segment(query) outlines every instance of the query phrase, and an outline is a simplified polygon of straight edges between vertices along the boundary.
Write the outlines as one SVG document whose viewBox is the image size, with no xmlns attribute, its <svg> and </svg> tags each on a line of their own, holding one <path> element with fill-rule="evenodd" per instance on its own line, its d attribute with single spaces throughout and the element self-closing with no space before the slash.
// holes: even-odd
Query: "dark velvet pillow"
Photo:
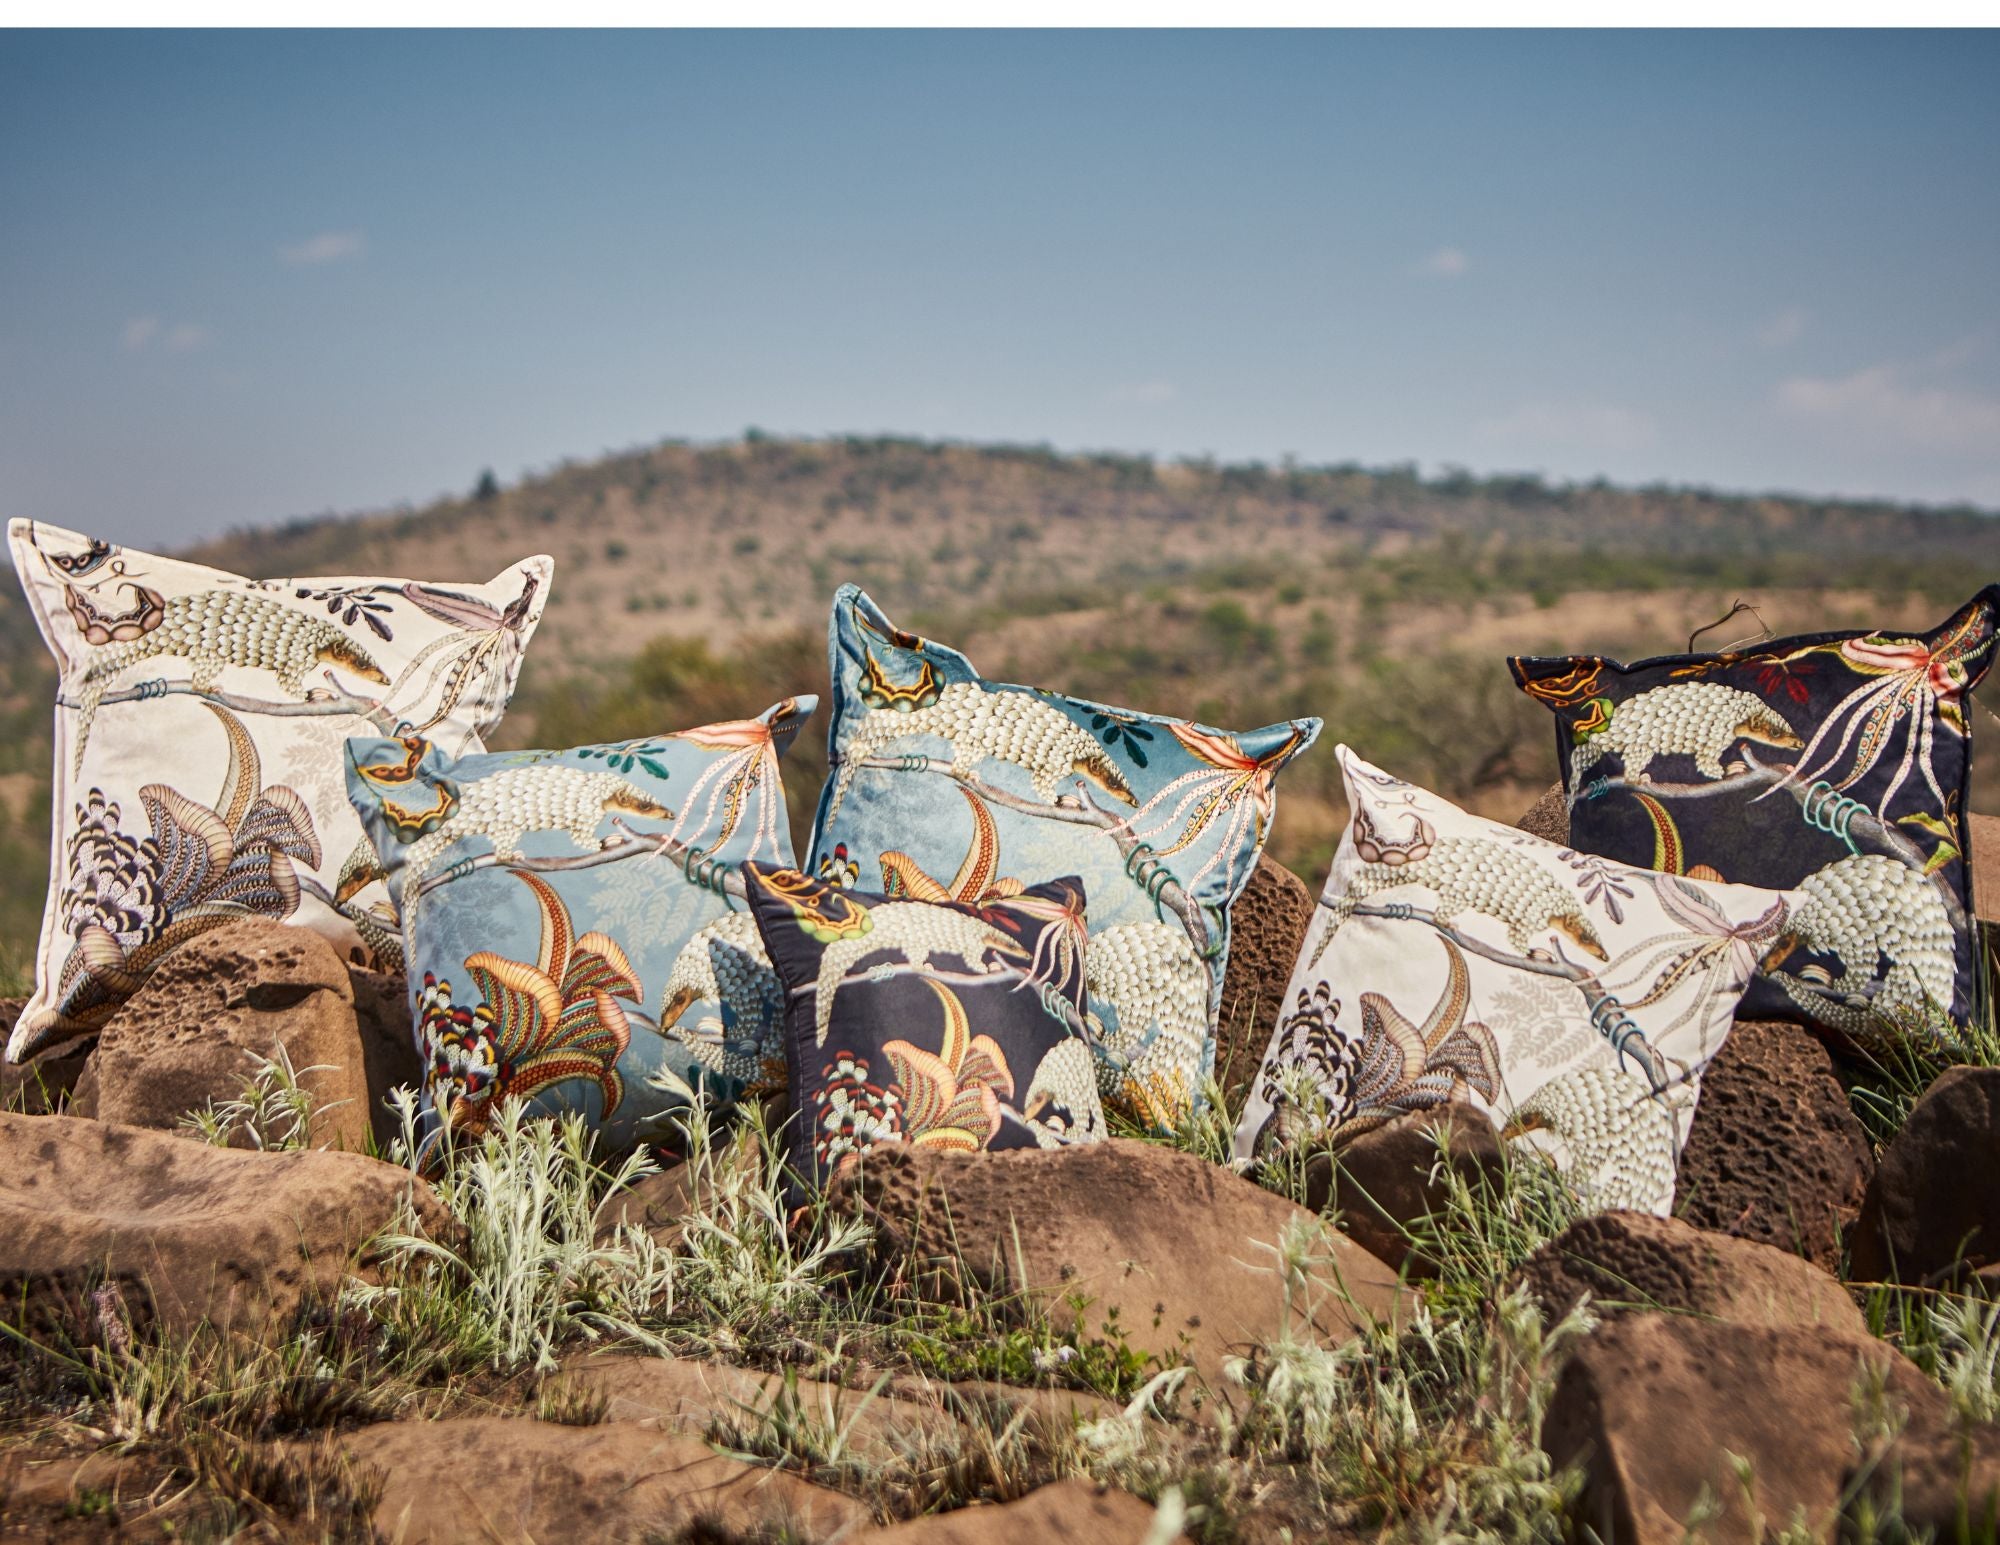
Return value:
<svg viewBox="0 0 2000 1545">
<path fill-rule="evenodd" d="M 1091 1048 L 1080 1032 L 1085 1022 L 1085 895 L 1079 879 L 1063 878 L 980 904 L 918 902 L 840 889 L 791 869 L 743 865 L 753 915 L 784 992 L 792 1165 L 802 1182 L 819 1187 L 869 1149 L 885 1142 L 963 1152 L 1096 1141 L 1106 1135 Z"/>
<path fill-rule="evenodd" d="M 1807 898 L 1742 1003 L 1743 1016 L 1800 1018 L 1865 1045 L 1897 1036 L 1936 1036 L 1973 1015 L 1981 992 L 1968 888 L 1969 695 L 1992 661 L 2000 586 L 1991 586 L 1927 634 L 1840 632 L 1781 639 L 1719 654 L 1683 654 L 1626 665 L 1597 656 L 1517 658 L 1509 662 L 1522 688 L 1554 710 L 1574 848 L 1663 871 L 1803 892 Z"/>
</svg>

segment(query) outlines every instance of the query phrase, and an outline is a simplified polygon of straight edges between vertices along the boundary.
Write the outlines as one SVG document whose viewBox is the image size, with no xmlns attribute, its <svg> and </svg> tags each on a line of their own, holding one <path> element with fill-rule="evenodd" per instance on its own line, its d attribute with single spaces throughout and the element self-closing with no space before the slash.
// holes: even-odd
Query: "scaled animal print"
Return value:
<svg viewBox="0 0 2000 1545">
<path fill-rule="evenodd" d="M 1670 656 L 1627 666 L 1596 656 L 1516 659 L 1510 663 L 1523 689 L 1555 712 L 1573 841 L 1581 850 L 1670 873 L 1795 888 L 1803 895 L 1786 936 L 1745 1000 L 1745 1014 L 1805 1020 L 1865 1048 L 1903 1039 L 1946 1040 L 1977 1011 L 1978 959 L 1970 908 L 1966 803 L 1970 765 L 1969 697 L 1993 660 L 2000 587 L 1990 587 L 1928 634 L 1834 633 L 1778 640 L 1724 653 Z"/>
<path fill-rule="evenodd" d="M 1038 878 L 1077 872 L 1089 898 L 1086 1018 L 1105 1104 L 1147 1128 L 1170 1129 L 1194 1111 L 1214 1059 L 1214 1025 L 1229 937 L 1229 905 L 1246 883 L 1271 826 L 1279 771 L 1317 736 L 1320 720 L 1300 719 L 1240 734 L 985 680 L 958 651 L 897 629 L 858 589 L 848 585 L 836 596 L 829 634 L 835 708 L 830 731 L 831 774 L 819 808 L 811 863 L 815 876 L 835 886 L 877 886 L 890 897 L 981 904 L 1007 897 Z"/>
<path fill-rule="evenodd" d="M 1401 1116 L 1458 1104 L 1488 1116 L 1508 1139 L 1550 1159 L 1587 1206 L 1670 1211 L 1678 1156 L 1698 1094 L 1700 1073 L 1728 1033 L 1738 1001 L 1758 962 L 1786 937 L 1806 897 L 1641 870 L 1568 849 L 1467 813 L 1368 764 L 1340 746 L 1351 816 L 1235 1139 L 1238 1158 L 1267 1163 L 1285 1151 L 1338 1146 Z"/>
<path fill-rule="evenodd" d="M 354 732 L 424 735 L 451 752 L 477 748 L 503 712 L 547 596 L 552 563 L 545 556 L 526 559 L 485 584 L 445 584 L 385 579 L 252 580 L 20 519 L 8 526 L 14 563 L 58 672 L 52 875 L 37 956 L 37 985 L 7 1044 L 13 1061 L 92 1037 L 176 946 L 228 920 L 257 915 L 311 926 L 359 965 L 401 965 L 396 915 L 342 787 L 339 745 Z"/>
<path fill-rule="evenodd" d="M 1085 1028 L 1085 895 L 1074 877 L 989 895 L 975 903 L 859 893 L 791 870 L 745 865 L 753 912 L 788 1001 L 793 1169 L 809 1185 L 822 1185 L 882 1143 L 963 1152 L 1097 1141 L 1106 1134 Z"/>
<path fill-rule="evenodd" d="M 782 998 L 747 905 L 738 863 L 754 858 L 785 865 L 792 859 L 778 759 L 816 704 L 802 697 L 777 704 L 762 716 L 635 741 L 556 752 L 487 753 L 452 759 L 419 737 L 356 739 L 347 743 L 347 786 L 403 912 L 415 1039 L 424 1069 L 425 1136 L 481 1134 L 507 1102 L 531 1101 L 536 1112 L 580 1111 L 611 1147 L 680 1141 L 674 1115 L 702 1094 L 713 1107 L 783 1087 Z"/>
</svg>

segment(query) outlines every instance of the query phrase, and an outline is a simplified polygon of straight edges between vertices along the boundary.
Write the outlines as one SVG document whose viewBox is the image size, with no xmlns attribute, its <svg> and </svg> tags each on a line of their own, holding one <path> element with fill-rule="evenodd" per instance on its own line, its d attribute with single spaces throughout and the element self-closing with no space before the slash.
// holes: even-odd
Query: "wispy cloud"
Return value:
<svg viewBox="0 0 2000 1545">
<path fill-rule="evenodd" d="M 1474 435 L 1490 444 L 1520 448 L 1558 446 L 1599 450 L 1630 450 L 1653 444 L 1659 434 L 1655 419 L 1637 410 L 1602 404 L 1540 401 L 1525 403 L 1507 413 L 1479 421 L 1474 426 Z"/>
<path fill-rule="evenodd" d="M 1778 384 L 1776 406 L 1791 418 L 1823 426 L 1844 436 L 1858 435 L 1924 449 L 1954 451 L 1990 451 L 2000 443 L 2000 397 L 1961 388 L 1934 378 L 1975 353 L 1976 345 L 1964 344 L 1941 351 L 1919 365 L 1888 362 L 1832 377 L 1794 376 Z"/>
<path fill-rule="evenodd" d="M 1114 388 L 1108 395 L 1109 401 L 1119 404 L 1156 405 L 1174 400 L 1177 396 L 1177 389 L 1173 383 L 1162 379 L 1122 385 Z"/>
<path fill-rule="evenodd" d="M 299 242 L 281 247 L 278 254 L 286 264 L 294 266 L 318 266 L 342 261 L 362 255 L 366 249 L 365 234 L 358 229 L 317 233 Z"/>
<path fill-rule="evenodd" d="M 1801 307 L 1789 307 L 1777 313 L 1762 324 L 1757 330 L 1756 337 L 1759 344 L 1768 349 L 1785 348 L 1803 335 L 1810 320 L 1810 314 Z"/>
<path fill-rule="evenodd" d="M 1422 259 L 1415 267 L 1415 272 L 1422 276 L 1449 279 L 1454 279 L 1463 276 L 1472 265 L 1469 256 L 1462 248 L 1444 245 Z"/>
<path fill-rule="evenodd" d="M 167 326 L 155 315 L 130 319 L 122 330 L 122 344 L 127 351 L 138 352 L 157 347 L 168 352 L 186 352 L 203 347 L 212 341 L 212 335 L 206 327 L 190 322 L 181 322 Z"/>
</svg>

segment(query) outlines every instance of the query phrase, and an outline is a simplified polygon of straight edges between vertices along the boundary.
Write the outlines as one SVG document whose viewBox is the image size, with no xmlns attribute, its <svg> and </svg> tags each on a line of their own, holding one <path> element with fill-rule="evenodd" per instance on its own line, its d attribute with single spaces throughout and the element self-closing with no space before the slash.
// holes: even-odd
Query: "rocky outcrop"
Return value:
<svg viewBox="0 0 2000 1545">
<path fill-rule="evenodd" d="M 1618 1317 L 1582 1341 L 1560 1373 L 1544 1424 L 1542 1445 L 1557 1465 L 1578 1464 L 1585 1475 L 1578 1521 L 1621 1545 L 1683 1545 L 1699 1509 L 1711 1510 L 1699 1537 L 1712 1545 L 1765 1540 L 1800 1517 L 1810 1538 L 1833 1538 L 1844 1499 L 1870 1487 L 1892 1488 L 1901 1472 L 1929 1477 L 1926 1504 L 1935 1516 L 1957 1497 L 1970 1495 L 1975 1515 L 1987 1507 L 2000 1476 L 2000 1433 L 1987 1427 L 1962 1435 L 1953 1427 L 1947 1397 L 1917 1366 L 1879 1341 L 1819 1328 L 1746 1326 L 1685 1315 L 1645 1313 Z M 1893 1446 L 1885 1444 L 1865 1391 L 1877 1386 L 1905 1423 Z"/>
<path fill-rule="evenodd" d="M 252 1328 L 290 1315 L 308 1293 L 329 1291 L 340 1281 L 354 1252 L 394 1221 L 406 1196 L 413 1197 L 422 1226 L 434 1237 L 450 1240 L 456 1228 L 426 1185 L 400 1169 L 359 1155 L 327 1152 L 260 1153 L 213 1148 L 171 1134 L 64 1116 L 0 1116 L 0 1297 L 28 1303 L 30 1315 L 60 1325 L 80 1310 L 99 1281 L 110 1282 L 132 1318 L 183 1329 L 203 1320 Z"/>
<path fill-rule="evenodd" d="M 1821 1327 L 1860 1338 L 1868 1333 L 1866 1320 L 1838 1280 L 1795 1255 L 1764 1244 L 1699 1230 L 1682 1221 L 1631 1211 L 1610 1211 L 1582 1218 L 1525 1261 L 1514 1280 L 1527 1286 L 1551 1317 L 1560 1317 L 1587 1295 L 1600 1319 L 1636 1310 L 1676 1311 L 1745 1325 Z"/>
<path fill-rule="evenodd" d="M 866 1462 L 885 1463 L 904 1451 L 901 1438 L 958 1438 L 962 1427 L 934 1394 L 850 1388 L 836 1383 L 759 1371 L 721 1362 L 605 1352 L 576 1358 L 545 1387 L 553 1399 L 598 1405 L 606 1421 L 648 1424 L 661 1430 L 708 1437 L 711 1425 L 720 1422 L 739 1430 L 756 1427 L 759 1416 L 781 1402 L 795 1401 L 806 1419 L 847 1434 L 847 1451 Z"/>
<path fill-rule="evenodd" d="M 1132 1345 L 1168 1357 L 1184 1354 L 1213 1382 L 1225 1357 L 1270 1342 L 1286 1324 L 1275 1245 L 1291 1225 L 1319 1226 L 1312 1214 L 1219 1166 L 1155 1144 L 1115 1139 L 1081 1147 L 955 1155 L 891 1146 L 877 1149 L 837 1189 L 833 1205 L 858 1207 L 875 1224 L 878 1264 L 949 1292 L 1032 1293 L 1065 1320 L 1073 1294 L 1088 1298 L 1083 1328 L 1097 1334 L 1111 1311 Z M 1390 1268 L 1342 1235 L 1322 1232 L 1314 1291 L 1317 1330 L 1325 1340 L 1347 1339 L 1362 1316 L 1391 1317 L 1406 1299 Z"/>
<path fill-rule="evenodd" d="M 281 1046 L 324 1114 L 312 1120 L 310 1145 L 363 1150 L 371 1133 L 371 1096 L 349 969 L 327 941 L 309 930 L 252 918 L 213 928 L 169 954 L 143 987 L 105 1024 L 92 1060 L 96 1115 L 100 1120 L 165 1129 L 176 1128 L 187 1113 L 237 1096 L 257 1057 L 269 1057 Z"/>
<path fill-rule="evenodd" d="M 854 1545 L 1026 1545 L 1027 1541 L 1053 1545 L 1139 1545 L 1148 1540 L 1157 1510 L 1130 1494 L 1074 1478 L 1040 1487 L 1014 1502 L 996 1505 L 975 1505 L 854 1536 Z"/>
<path fill-rule="evenodd" d="M 1375 1256 L 1417 1278 L 1435 1275 L 1436 1264 L 1424 1253 L 1421 1220 L 1445 1208 L 1448 1175 L 1457 1175 L 1476 1197 L 1487 1186 L 1498 1187 L 1506 1158 L 1499 1135 L 1489 1119 L 1464 1105 L 1450 1104 L 1431 1110 L 1407 1114 L 1359 1136 L 1331 1155 L 1317 1155 L 1308 1161 L 1305 1204 L 1315 1212 L 1337 1207 L 1339 1227 Z"/>
<path fill-rule="evenodd" d="M 1261 854 L 1248 882 L 1229 909 L 1230 943 L 1220 1002 L 1214 1075 L 1231 1109 L 1239 1109 L 1244 1092 L 1257 1073 L 1314 912 L 1314 893 L 1290 870 Z"/>
<path fill-rule="evenodd" d="M 348 970 L 359 1039 L 362 1082 L 366 1087 L 371 1128 L 379 1146 L 384 1147 L 400 1133 L 399 1119 L 385 1099 L 390 1091 L 400 1086 L 421 1089 L 424 1069 L 416 1047 L 406 978 L 400 973 L 378 972 L 350 966 Z"/>
<path fill-rule="evenodd" d="M 1915 1106 L 1903 1128 L 1884 1151 L 1861 1208 L 1851 1245 L 1851 1275 L 1858 1281 L 1898 1280 L 1912 1284 L 1938 1282 L 1963 1269 L 1976 1271 L 2000 1263 L 2000 1176 L 1993 1159 L 2000 1136 L 2000 1067 L 1958 1067 L 1942 1073 Z"/>
<path fill-rule="evenodd" d="M 1809 1031 L 1784 1022 L 1739 1021 L 1703 1074 L 1700 1098 L 1680 1162 L 1675 1211 L 1694 1226 L 1788 1249 L 1830 1271 L 1840 1269 L 1840 1230 L 1855 1219 L 1874 1167 L 1870 1145 L 1834 1073 L 1830 1056 Z"/>
<path fill-rule="evenodd" d="M 717 1539 L 799 1537 L 818 1540 L 863 1527 L 870 1517 L 863 1504 L 783 1471 L 761 1468 L 719 1455 L 704 1440 L 641 1422 L 615 1421 L 585 1426 L 494 1416 L 373 1425 L 350 1433 L 341 1444 L 357 1475 L 380 1486 L 373 1522 L 381 1538 L 407 1545 L 452 1545 L 470 1538 L 499 1545 L 610 1545 L 671 1538 Z"/>
</svg>

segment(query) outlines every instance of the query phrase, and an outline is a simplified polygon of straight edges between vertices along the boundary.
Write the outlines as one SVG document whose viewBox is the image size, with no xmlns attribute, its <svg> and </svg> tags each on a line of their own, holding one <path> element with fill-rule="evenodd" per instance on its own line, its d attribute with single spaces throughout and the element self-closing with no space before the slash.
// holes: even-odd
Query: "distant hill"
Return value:
<svg viewBox="0 0 2000 1545">
<path fill-rule="evenodd" d="M 885 438 L 783 440 L 754 435 L 723 445 L 664 444 L 575 463 L 416 509 L 298 520 L 234 533 L 186 555 L 255 576 L 382 573 L 434 579 L 487 578 L 514 557 L 545 550 L 558 560 L 552 596 L 500 744 L 579 744 L 752 712 L 784 694 L 823 691 L 826 604 L 839 582 L 861 582 L 898 621 L 960 646 L 987 672 L 1230 726 L 1313 712 L 1329 720 L 1325 744 L 1286 773 L 1273 852 L 1317 882 L 1344 815 L 1330 747 L 1337 739 L 1484 812 L 1511 816 L 1555 776 L 1548 714 L 1513 690 L 1502 663 L 1506 653 L 1593 650 L 1632 657 L 1676 649 L 1742 599 L 1756 608 L 1702 637 L 1711 648 L 1769 630 L 1928 625 L 2000 571 L 2000 519 L 1972 510 L 1449 474 L 1423 479 L 1410 467 L 1221 464 Z M 22 956 L 37 924 L 46 860 L 50 669 L 16 589 L 0 603 L 0 959 Z M 795 829 L 803 830 L 825 753 L 816 724 L 792 755 Z M 2000 812 L 2000 773 L 1985 773 L 1974 806 Z"/>
</svg>

